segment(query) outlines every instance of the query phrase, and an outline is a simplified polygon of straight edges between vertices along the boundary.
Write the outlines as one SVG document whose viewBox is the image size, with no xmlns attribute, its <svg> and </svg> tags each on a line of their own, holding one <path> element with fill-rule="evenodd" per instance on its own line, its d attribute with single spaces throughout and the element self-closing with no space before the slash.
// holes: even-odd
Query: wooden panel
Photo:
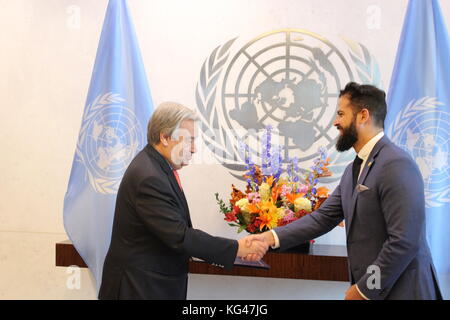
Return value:
<svg viewBox="0 0 450 320">
<path fill-rule="evenodd" d="M 68 266 L 75 265 L 83 268 L 87 268 L 87 266 L 71 242 L 67 240 L 68 241 L 64 241 L 56 243 L 56 266 L 63 266 L 67 267 Z"/>
<path fill-rule="evenodd" d="M 347 265 L 347 258 L 340 256 L 323 256 L 311 254 L 287 253 L 281 253 L 269 252 L 265 255 L 264 260 L 271 268 L 268 270 L 244 267 L 235 267 L 231 270 L 227 271 L 221 268 L 213 266 L 207 263 L 194 261 L 190 262 L 189 273 L 204 274 L 228 275 L 245 276 L 279 278 L 304 279 L 315 280 L 342 281 L 349 281 Z"/>
<path fill-rule="evenodd" d="M 313 244 L 309 253 L 287 253 L 269 252 L 265 255 L 264 261 L 271 266 L 269 270 L 254 268 L 237 266 L 228 271 L 204 262 L 194 261 L 190 261 L 189 268 L 189 272 L 195 274 L 225 275 L 236 276 L 300 279 L 317 280 L 340 281 L 349 281 L 348 275 L 346 249 L 345 246 L 327 245 L 323 245 Z M 80 267 L 87 267 L 83 260 L 74 247 L 69 241 L 63 241 L 56 244 L 56 266 L 65 266 L 76 265 Z"/>
</svg>

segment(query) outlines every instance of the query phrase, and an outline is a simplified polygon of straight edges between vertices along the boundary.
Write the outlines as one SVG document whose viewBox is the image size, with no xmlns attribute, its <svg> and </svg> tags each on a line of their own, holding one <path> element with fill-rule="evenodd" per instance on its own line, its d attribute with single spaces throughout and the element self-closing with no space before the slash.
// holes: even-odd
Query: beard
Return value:
<svg viewBox="0 0 450 320">
<path fill-rule="evenodd" d="M 349 127 L 345 128 L 343 128 L 339 126 L 337 128 L 343 130 L 336 143 L 336 147 L 337 151 L 342 152 L 349 150 L 357 141 L 358 139 L 358 134 L 356 130 L 356 122 L 354 118 Z"/>
</svg>

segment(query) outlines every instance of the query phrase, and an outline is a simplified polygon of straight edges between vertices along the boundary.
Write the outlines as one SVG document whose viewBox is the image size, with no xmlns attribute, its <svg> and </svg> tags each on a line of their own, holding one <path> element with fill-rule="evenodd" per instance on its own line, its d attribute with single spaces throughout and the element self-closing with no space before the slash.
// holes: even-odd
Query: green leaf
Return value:
<svg viewBox="0 0 450 320">
<path fill-rule="evenodd" d="M 242 225 L 242 227 L 241 225 L 237 232 L 240 233 L 244 230 L 245 230 L 247 226 L 246 225 Z"/>
<path fill-rule="evenodd" d="M 224 214 L 226 214 L 233 210 L 231 209 L 233 208 L 228 208 L 224 201 L 221 199 L 219 199 L 218 193 L 215 193 L 215 197 L 217 202 L 219 206 L 219 210 Z"/>
</svg>

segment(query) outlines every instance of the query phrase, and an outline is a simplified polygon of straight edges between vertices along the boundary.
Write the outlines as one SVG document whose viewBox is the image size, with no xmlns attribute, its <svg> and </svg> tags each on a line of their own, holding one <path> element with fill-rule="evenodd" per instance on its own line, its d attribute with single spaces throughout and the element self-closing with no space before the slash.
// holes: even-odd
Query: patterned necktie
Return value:
<svg viewBox="0 0 450 320">
<path fill-rule="evenodd" d="M 359 174 L 362 162 L 363 162 L 363 159 L 362 159 L 357 156 L 356 156 L 354 161 L 353 164 L 352 168 L 353 178 L 353 190 L 355 189 Z"/>
<path fill-rule="evenodd" d="M 173 173 L 177 181 L 181 191 L 183 191 L 183 188 L 182 187 L 180 178 L 177 172 L 177 170 L 173 169 L 175 170 L 172 170 Z"/>
</svg>

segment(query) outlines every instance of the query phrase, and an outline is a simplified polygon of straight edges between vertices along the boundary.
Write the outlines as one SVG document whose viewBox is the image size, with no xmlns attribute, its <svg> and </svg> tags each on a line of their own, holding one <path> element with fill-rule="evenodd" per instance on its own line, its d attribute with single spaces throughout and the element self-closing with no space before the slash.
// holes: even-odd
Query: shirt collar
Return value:
<svg viewBox="0 0 450 320">
<path fill-rule="evenodd" d="M 155 156 L 159 159 L 160 163 L 162 162 L 167 164 L 171 172 L 172 171 L 174 170 L 171 164 L 156 148 L 150 144 L 147 144 L 146 148 L 150 153 L 155 154 Z"/>
<path fill-rule="evenodd" d="M 382 131 L 376 135 L 364 145 L 361 149 L 358 154 L 358 157 L 362 159 L 364 161 L 366 161 L 377 142 L 384 136 L 384 132 Z"/>
</svg>

